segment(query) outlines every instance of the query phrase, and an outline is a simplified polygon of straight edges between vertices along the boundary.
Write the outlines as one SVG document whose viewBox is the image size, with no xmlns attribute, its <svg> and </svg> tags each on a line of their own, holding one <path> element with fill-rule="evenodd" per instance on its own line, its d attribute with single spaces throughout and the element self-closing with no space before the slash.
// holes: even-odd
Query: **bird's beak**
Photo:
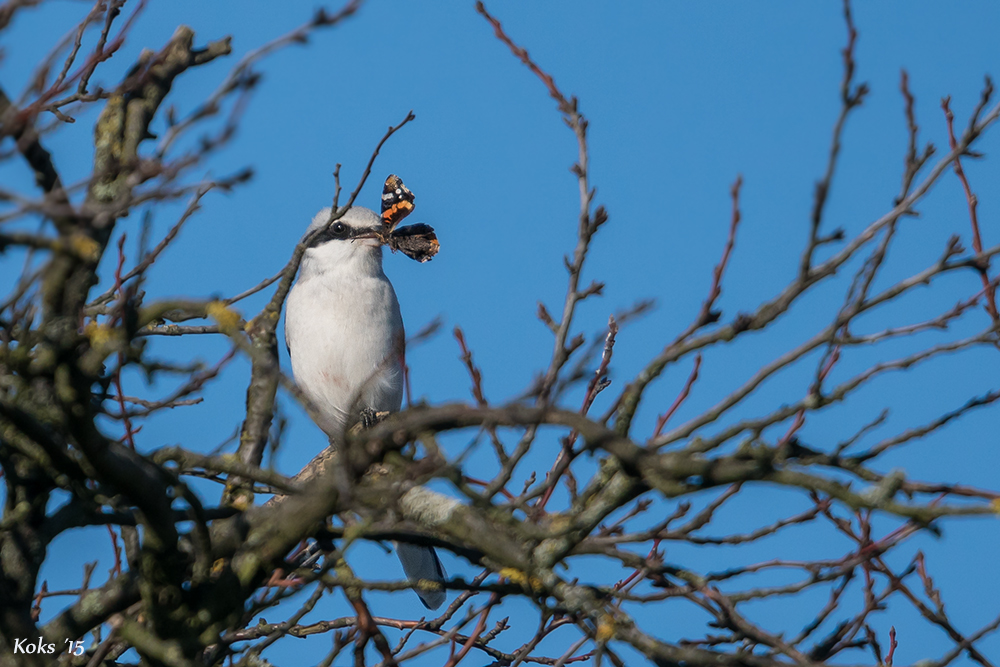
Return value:
<svg viewBox="0 0 1000 667">
<path fill-rule="evenodd" d="M 365 232 L 357 234 L 352 237 L 352 241 L 360 241 L 364 245 L 374 247 L 382 246 L 382 242 L 381 238 L 376 231 L 370 230 Z"/>
</svg>

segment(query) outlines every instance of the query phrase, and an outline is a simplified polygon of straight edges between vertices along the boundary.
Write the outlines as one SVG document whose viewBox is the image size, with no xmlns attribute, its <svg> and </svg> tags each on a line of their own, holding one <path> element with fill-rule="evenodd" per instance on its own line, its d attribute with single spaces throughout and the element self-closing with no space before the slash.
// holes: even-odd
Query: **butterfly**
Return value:
<svg viewBox="0 0 1000 667">
<path fill-rule="evenodd" d="M 391 234 L 400 221 L 401 221 L 414 210 L 414 195 L 403 183 L 397 175 L 390 174 L 385 181 L 381 201 L 381 215 L 383 223 L 383 231 L 385 235 Z"/>
<path fill-rule="evenodd" d="M 415 197 L 398 176 L 390 173 L 385 182 L 382 195 L 381 214 L 383 223 L 382 240 L 393 252 L 399 251 L 419 262 L 429 261 L 439 250 L 440 244 L 432 227 L 422 223 L 398 227 L 399 222 L 413 211 Z"/>
</svg>

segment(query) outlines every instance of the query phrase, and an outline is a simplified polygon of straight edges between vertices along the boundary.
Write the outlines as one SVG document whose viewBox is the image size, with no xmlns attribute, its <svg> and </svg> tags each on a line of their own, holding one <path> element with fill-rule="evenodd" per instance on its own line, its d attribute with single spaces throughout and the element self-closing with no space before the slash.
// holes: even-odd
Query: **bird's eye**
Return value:
<svg viewBox="0 0 1000 667">
<path fill-rule="evenodd" d="M 347 236 L 349 232 L 349 227 L 345 224 L 341 222 L 337 222 L 332 225 L 331 230 L 334 236 L 343 238 Z"/>
</svg>

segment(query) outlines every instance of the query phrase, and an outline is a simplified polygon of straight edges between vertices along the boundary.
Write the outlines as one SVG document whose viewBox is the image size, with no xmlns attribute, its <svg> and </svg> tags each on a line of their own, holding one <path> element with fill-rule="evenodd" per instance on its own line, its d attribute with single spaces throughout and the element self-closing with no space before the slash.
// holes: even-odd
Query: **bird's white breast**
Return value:
<svg viewBox="0 0 1000 667">
<path fill-rule="evenodd" d="M 338 438 L 346 422 L 355 420 L 362 409 L 369 408 L 377 411 L 396 411 L 402 406 L 404 330 L 397 300 L 391 284 L 379 266 L 377 271 L 357 272 L 345 267 L 301 276 L 289 294 L 286 315 L 286 339 L 296 382 L 319 413 L 320 425 L 329 436 Z"/>
</svg>

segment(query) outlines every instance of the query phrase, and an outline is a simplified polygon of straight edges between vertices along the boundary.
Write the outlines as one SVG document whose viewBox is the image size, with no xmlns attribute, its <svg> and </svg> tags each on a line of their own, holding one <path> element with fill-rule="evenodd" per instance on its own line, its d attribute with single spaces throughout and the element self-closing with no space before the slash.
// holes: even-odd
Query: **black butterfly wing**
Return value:
<svg viewBox="0 0 1000 667">
<path fill-rule="evenodd" d="M 430 260 L 436 255 L 440 248 L 440 244 L 432 227 L 422 223 L 397 228 L 389 235 L 387 244 L 394 251 L 400 251 L 412 259 L 422 263 Z"/>
</svg>

